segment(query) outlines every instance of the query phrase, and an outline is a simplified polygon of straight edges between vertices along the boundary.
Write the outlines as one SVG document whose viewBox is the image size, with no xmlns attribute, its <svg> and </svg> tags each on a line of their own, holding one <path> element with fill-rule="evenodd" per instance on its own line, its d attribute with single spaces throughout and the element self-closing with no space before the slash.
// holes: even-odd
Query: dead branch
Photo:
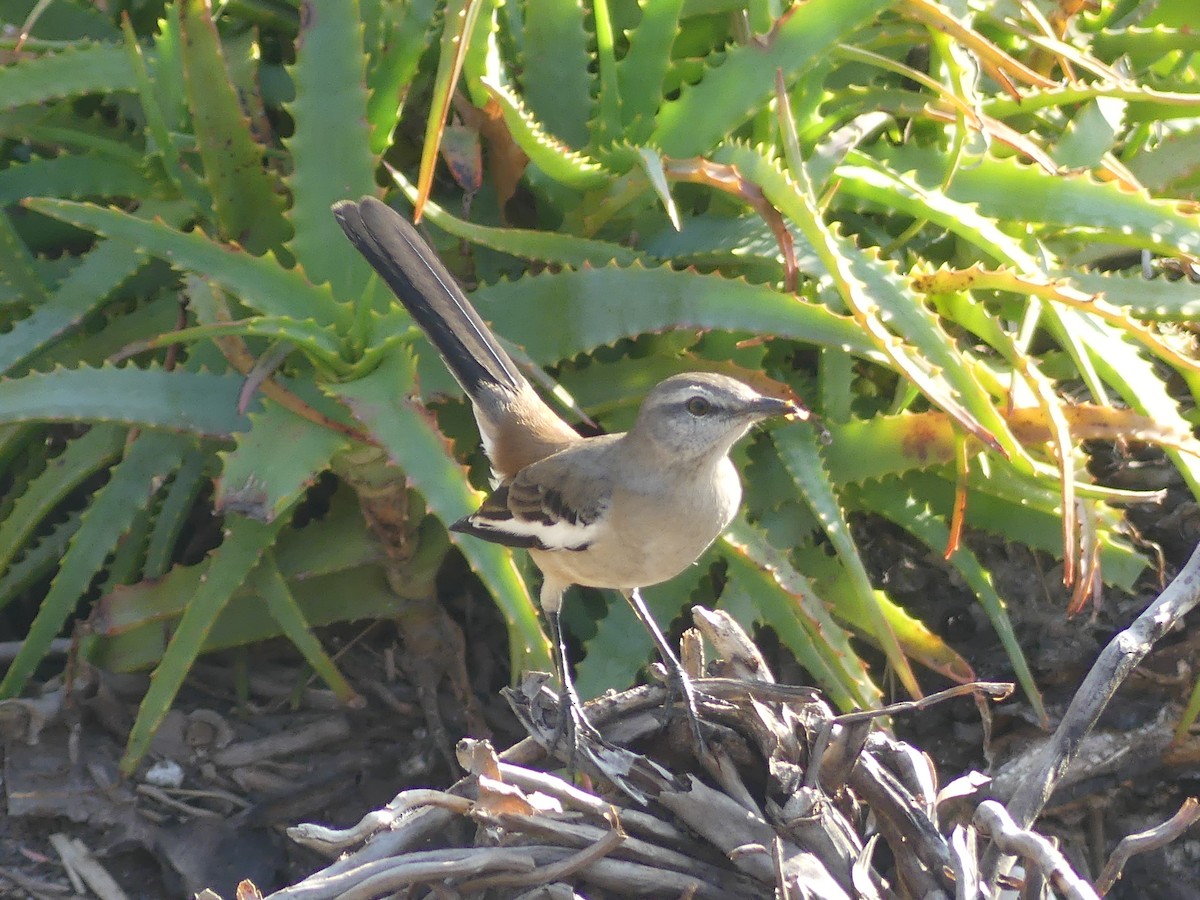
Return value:
<svg viewBox="0 0 1200 900">
<path fill-rule="evenodd" d="M 979 857 L 985 837 L 1024 857 L 1030 883 L 1044 877 L 1066 898 L 1096 897 L 1047 841 L 1007 820 L 994 801 L 972 810 L 967 804 L 982 782 L 977 773 L 961 776 L 942 791 L 928 756 L 880 731 L 874 714 L 836 716 L 815 690 L 777 685 L 748 640 L 727 617 L 696 609 L 698 625 L 732 658 L 715 659 L 695 682 L 707 747 L 697 752 L 685 723 L 668 715 L 668 690 L 657 683 L 606 696 L 588 705 L 588 715 L 604 738 L 583 735 L 574 763 L 597 787 L 589 791 L 555 773 L 534 768 L 567 764 L 570 755 L 556 741 L 558 699 L 541 676 L 531 676 L 507 698 L 531 737 L 498 755 L 486 741 L 460 741 L 457 756 L 467 775 L 446 791 L 410 790 L 343 831 L 304 825 L 290 831 L 293 838 L 339 858 L 300 883 L 270 895 L 275 900 L 372 900 L 401 892 L 412 897 L 477 899 L 502 894 L 575 898 L 645 896 L 709 898 L 818 897 L 827 900 L 921 897 L 971 900 L 996 897 L 981 877 Z M 970 685 L 915 704 L 901 704 L 890 711 L 916 713 L 931 702 L 961 696 L 1001 696 L 1008 686 Z M 688 665 L 703 667 L 702 654 L 693 646 Z M 956 813 L 975 816 L 974 823 L 948 818 Z"/>
<path fill-rule="evenodd" d="M 1200 802 L 1195 798 L 1187 798 L 1180 809 L 1170 820 L 1155 828 L 1125 837 L 1113 851 L 1096 882 L 1096 890 L 1101 895 L 1105 895 L 1119 879 L 1126 863 L 1135 855 L 1163 847 L 1178 838 L 1200 818 Z"/>
<path fill-rule="evenodd" d="M 1115 636 L 1100 655 L 1072 700 L 1052 738 L 1042 748 L 1033 771 L 1022 780 L 1007 804 L 1008 811 L 1020 828 L 1028 827 L 1038 816 L 1077 755 L 1080 747 L 1120 685 L 1145 657 L 1156 642 L 1174 628 L 1184 615 L 1200 602 L 1200 549 L 1199 545 L 1185 566 L 1163 592 L 1131 625 Z M 1012 863 L 1012 857 L 1005 858 L 997 847 L 991 847 L 985 854 L 982 866 L 984 877 L 993 885 Z"/>
<path fill-rule="evenodd" d="M 1013 820 L 1003 806 L 994 801 L 985 801 L 977 808 L 974 821 L 978 828 L 1006 853 L 1012 854 L 1024 860 L 1027 869 L 1034 869 L 1043 876 L 1048 877 L 1052 884 L 1069 900 L 1100 900 L 1095 890 L 1076 874 L 1060 851 L 1046 838 L 1031 831 L 1022 829 Z"/>
</svg>

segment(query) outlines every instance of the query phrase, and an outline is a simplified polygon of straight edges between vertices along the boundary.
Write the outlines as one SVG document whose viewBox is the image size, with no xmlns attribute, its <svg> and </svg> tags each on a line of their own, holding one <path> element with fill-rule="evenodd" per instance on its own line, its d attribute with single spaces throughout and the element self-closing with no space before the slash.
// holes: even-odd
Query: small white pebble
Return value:
<svg viewBox="0 0 1200 900">
<path fill-rule="evenodd" d="M 151 785 L 164 788 L 178 788 L 183 784 L 185 775 L 183 768 L 175 760 L 165 759 L 154 763 L 146 772 L 143 781 Z"/>
</svg>

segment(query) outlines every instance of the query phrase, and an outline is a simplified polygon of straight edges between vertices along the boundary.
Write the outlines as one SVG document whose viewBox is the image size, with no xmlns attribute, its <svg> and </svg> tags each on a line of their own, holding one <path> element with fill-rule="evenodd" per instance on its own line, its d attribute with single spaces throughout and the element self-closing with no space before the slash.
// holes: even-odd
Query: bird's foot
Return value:
<svg viewBox="0 0 1200 900">
<path fill-rule="evenodd" d="M 681 666 L 672 667 L 667 666 L 667 679 L 670 692 L 667 707 L 669 716 L 674 713 L 677 701 L 682 704 L 697 751 L 702 753 L 707 749 L 701 727 L 694 686 L 690 678 Z"/>
<path fill-rule="evenodd" d="M 572 690 L 563 690 L 559 698 L 558 721 L 547 749 L 552 752 L 565 740 L 568 770 L 575 772 L 577 757 L 591 758 L 584 741 L 596 744 L 606 743 L 599 731 L 589 721 L 577 694 Z"/>
</svg>

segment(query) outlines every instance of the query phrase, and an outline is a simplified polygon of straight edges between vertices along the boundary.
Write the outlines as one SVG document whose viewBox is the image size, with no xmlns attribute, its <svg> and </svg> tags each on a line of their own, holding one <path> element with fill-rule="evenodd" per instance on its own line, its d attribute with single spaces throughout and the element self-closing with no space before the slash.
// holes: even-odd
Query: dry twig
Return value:
<svg viewBox="0 0 1200 900">
<path fill-rule="evenodd" d="M 1114 850 L 1096 881 L 1096 890 L 1101 895 L 1105 895 L 1119 879 L 1126 862 L 1135 855 L 1165 846 L 1180 836 L 1200 818 L 1200 802 L 1195 798 L 1187 798 L 1180 809 L 1170 820 L 1155 828 L 1125 837 Z"/>
<path fill-rule="evenodd" d="M 529 897 L 597 898 L 647 896 L 710 898 L 819 897 L 825 900 L 896 897 L 992 898 L 979 873 L 979 831 L 1025 857 L 1031 883 L 1044 875 L 1069 898 L 1096 896 L 1047 841 L 1014 825 L 994 801 L 972 810 L 965 802 L 981 778 L 963 776 L 941 792 L 929 758 L 878 729 L 876 714 L 837 716 L 812 689 L 777 685 L 745 635 L 723 615 L 696 609 L 696 622 L 729 658 L 714 660 L 707 669 L 726 677 L 695 679 L 708 750 L 697 756 L 683 723 L 667 715 L 667 688 L 650 684 L 589 703 L 588 715 L 605 738 L 589 741 L 576 761 L 600 788 L 591 792 L 534 766 L 566 761 L 566 750 L 554 744 L 558 700 L 540 677 L 531 677 L 507 698 L 532 737 L 497 755 L 485 741 L 461 741 L 457 757 L 469 774 L 447 791 L 407 791 L 344 832 L 302 825 L 291 836 L 332 856 L 359 845 L 307 879 L 272 895 L 273 900 L 370 900 L 404 890 L 416 898 L 476 898 L 529 888 Z M 963 695 L 1002 696 L 1008 686 L 971 685 L 913 704 L 899 704 L 889 712 L 915 712 L 937 700 Z M 975 824 L 949 816 L 975 813 Z M 701 666 L 701 654 L 692 652 L 691 665 Z M 883 841 L 891 853 L 875 853 Z"/>
<path fill-rule="evenodd" d="M 1200 602 L 1200 549 L 1199 545 L 1185 566 L 1161 594 L 1131 625 L 1115 636 L 1101 654 L 1076 693 L 1053 736 L 1041 749 L 1035 770 L 1024 778 L 1006 805 L 1018 827 L 1028 827 L 1038 816 L 1119 686 L 1145 657 L 1157 641 L 1170 631 L 1183 616 Z M 1013 862 L 1011 857 L 1005 858 L 999 848 L 991 847 L 985 855 L 982 870 L 990 884 L 994 884 Z"/>
</svg>

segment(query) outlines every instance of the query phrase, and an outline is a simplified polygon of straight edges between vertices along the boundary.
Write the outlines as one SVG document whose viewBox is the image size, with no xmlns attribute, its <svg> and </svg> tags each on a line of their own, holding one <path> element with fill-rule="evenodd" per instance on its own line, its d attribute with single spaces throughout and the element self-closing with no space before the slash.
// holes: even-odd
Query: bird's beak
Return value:
<svg viewBox="0 0 1200 900">
<path fill-rule="evenodd" d="M 763 419 L 779 416 L 791 421 L 799 421 L 810 422 L 816 427 L 818 438 L 822 444 L 827 445 L 831 442 L 831 437 L 828 431 L 823 425 L 819 417 L 806 407 L 796 401 L 766 396 L 761 396 L 751 403 L 751 410 L 758 418 Z"/>
<path fill-rule="evenodd" d="M 769 396 L 761 396 L 750 402 L 748 411 L 760 418 L 767 418 L 779 416 L 795 420 L 806 421 L 812 418 L 812 413 L 808 409 L 793 401 Z"/>
</svg>

